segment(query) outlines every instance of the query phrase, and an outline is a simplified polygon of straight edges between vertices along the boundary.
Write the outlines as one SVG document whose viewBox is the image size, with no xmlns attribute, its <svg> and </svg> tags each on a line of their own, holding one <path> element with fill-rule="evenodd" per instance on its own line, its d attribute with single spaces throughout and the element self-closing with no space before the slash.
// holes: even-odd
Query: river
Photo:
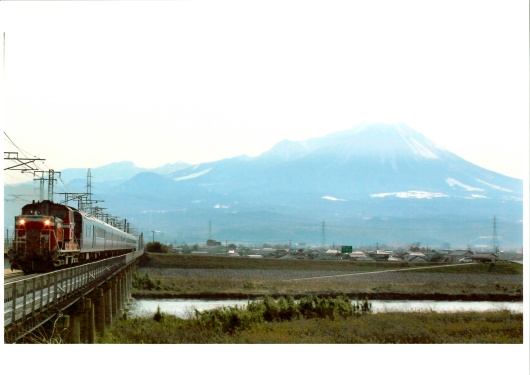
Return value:
<svg viewBox="0 0 530 375">
<path fill-rule="evenodd" d="M 500 310 L 506 309 L 516 313 L 523 313 L 523 302 L 465 301 L 394 301 L 372 300 L 372 309 L 374 313 L 379 313 L 387 311 L 400 311 L 404 312 L 421 311 L 451 312 L 464 311 L 477 311 Z M 142 316 L 150 316 L 156 312 L 158 307 L 160 307 L 161 312 L 174 315 L 183 318 L 187 318 L 193 313 L 194 309 L 201 311 L 223 306 L 246 306 L 247 300 L 211 300 L 189 299 L 135 299 L 128 313 L 129 317 Z"/>
</svg>

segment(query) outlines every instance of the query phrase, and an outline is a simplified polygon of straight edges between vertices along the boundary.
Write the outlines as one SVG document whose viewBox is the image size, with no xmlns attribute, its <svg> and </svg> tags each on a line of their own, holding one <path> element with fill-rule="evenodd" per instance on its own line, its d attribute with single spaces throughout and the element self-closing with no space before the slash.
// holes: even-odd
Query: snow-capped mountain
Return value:
<svg viewBox="0 0 530 375">
<path fill-rule="evenodd" d="M 265 242 L 299 242 L 337 244 L 368 244 L 393 242 L 466 245 L 488 245 L 491 241 L 493 216 L 498 224 L 498 241 L 508 246 L 522 245 L 522 181 L 487 170 L 466 161 L 404 125 L 373 124 L 355 127 L 349 130 L 301 142 L 284 140 L 258 157 L 243 156 L 190 166 L 167 173 L 142 172 L 125 181 L 108 185 L 102 182 L 98 195 L 104 197 L 109 212 L 118 212 L 145 232 L 156 230 L 165 233 L 166 241 L 193 243 L 206 241 L 210 235 L 217 240 L 261 244 Z"/>
<path fill-rule="evenodd" d="M 449 198 L 522 200 L 522 182 L 479 167 L 464 160 L 432 142 L 419 133 L 404 125 L 372 125 L 357 127 L 347 131 L 333 134 L 323 138 L 313 139 L 303 142 L 282 141 L 269 151 L 256 158 L 236 158 L 195 166 L 178 171 L 168 176 L 177 182 L 195 183 L 199 186 L 215 186 L 216 190 L 225 194 L 237 192 L 243 196 L 248 193 L 254 196 L 256 191 L 266 194 L 268 190 L 285 189 L 311 194 L 313 199 L 334 196 L 337 200 L 346 201 L 392 197 L 419 199 Z M 245 191 L 252 186 L 252 192 Z M 281 200 L 281 197 L 275 197 L 275 201 Z"/>
</svg>

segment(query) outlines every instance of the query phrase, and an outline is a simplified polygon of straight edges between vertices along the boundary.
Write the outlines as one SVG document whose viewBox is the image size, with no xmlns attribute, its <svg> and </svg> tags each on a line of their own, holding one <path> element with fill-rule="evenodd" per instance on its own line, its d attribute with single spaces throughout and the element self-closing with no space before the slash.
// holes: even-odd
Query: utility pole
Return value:
<svg viewBox="0 0 530 375">
<path fill-rule="evenodd" d="M 321 242 L 322 247 L 324 247 L 326 242 L 325 233 L 325 221 L 323 221 L 322 224 L 322 237 L 321 241 L 322 243 Z"/>
<path fill-rule="evenodd" d="M 493 246 L 493 250 L 497 256 L 498 258 L 499 250 L 497 234 L 496 217 L 497 216 L 494 216 L 493 221 L 493 234 L 492 238 Z"/>
<path fill-rule="evenodd" d="M 34 171 L 34 176 L 38 174 L 39 173 L 41 174 L 40 178 L 34 178 L 34 181 L 40 181 L 39 198 L 40 202 L 44 200 L 44 179 L 45 181 L 43 174 L 44 176 L 44 171 Z"/>
<path fill-rule="evenodd" d="M 88 199 L 87 200 L 87 207 L 89 211 L 92 211 L 92 205 L 91 192 L 91 174 L 90 167 L 87 172 L 87 178 L 86 195 Z M 92 216 L 94 214 L 91 212 Z"/>
<path fill-rule="evenodd" d="M 44 197 L 44 181 L 48 181 L 48 200 L 53 201 L 54 191 L 54 184 L 56 180 L 55 175 L 59 175 L 62 173 L 54 171 L 56 170 L 50 169 L 48 171 L 48 178 L 44 178 L 44 174 L 46 172 L 38 170 L 29 169 L 27 170 L 23 170 L 23 172 L 28 171 L 33 171 L 34 175 L 41 173 L 41 178 L 35 178 L 33 179 L 40 182 L 40 200 L 42 201 Z"/>
<path fill-rule="evenodd" d="M 164 233 L 160 231 L 153 231 L 155 230 L 151 231 L 152 235 L 153 243 L 155 242 L 155 233 Z"/>
<path fill-rule="evenodd" d="M 92 199 L 92 193 L 91 191 L 92 185 L 91 181 L 92 177 L 90 167 L 87 172 L 87 180 L 85 205 L 84 209 L 85 211 L 93 216 L 97 217 L 99 213 L 98 208 L 93 206 L 94 202 L 95 203 L 105 202 L 102 200 L 96 200 Z"/>
<path fill-rule="evenodd" d="M 40 200 L 42 201 L 44 198 L 44 181 L 48 181 L 48 200 L 53 201 L 54 191 L 54 184 L 57 180 L 56 181 L 55 174 L 60 176 L 61 172 L 56 172 L 55 170 L 51 169 L 48 170 L 48 178 L 44 178 L 45 171 L 29 169 L 25 170 L 22 170 L 23 173 L 29 171 L 33 171 L 34 175 L 41 173 L 41 178 L 34 178 L 35 181 L 40 181 Z"/>
<path fill-rule="evenodd" d="M 92 188 L 91 179 L 92 178 L 90 169 L 89 167 L 87 174 L 87 178 L 86 193 L 59 193 L 65 195 L 64 204 L 68 204 L 70 200 L 78 200 L 78 209 L 91 215 L 98 218 L 100 217 L 104 217 L 102 210 L 106 209 L 105 208 L 93 206 L 94 203 L 105 202 L 102 200 L 96 200 L 92 199 L 91 186 Z M 107 223 L 109 223 L 107 216 Z"/>
<path fill-rule="evenodd" d="M 40 170 L 36 167 L 29 165 L 37 161 L 43 161 L 46 159 L 32 158 L 23 158 L 18 156 L 18 152 L 4 152 L 4 160 L 7 160 L 15 162 L 15 165 L 9 166 L 4 168 L 4 170 L 9 170 L 30 171 L 37 171 Z M 5 132 L 3 133 L 7 136 Z"/>
<path fill-rule="evenodd" d="M 57 173 L 52 169 L 51 168 L 48 172 L 48 200 L 53 201 L 54 186 L 54 182 L 56 181 L 55 177 L 55 173 Z M 56 172 L 59 174 L 60 176 L 60 172 Z"/>
<path fill-rule="evenodd" d="M 78 204 L 78 208 L 80 211 L 84 211 L 83 206 L 84 208 L 83 200 L 85 196 L 85 193 L 58 193 L 65 195 L 65 196 L 64 200 L 60 203 L 63 204 L 68 205 L 69 201 L 77 200 Z"/>
</svg>

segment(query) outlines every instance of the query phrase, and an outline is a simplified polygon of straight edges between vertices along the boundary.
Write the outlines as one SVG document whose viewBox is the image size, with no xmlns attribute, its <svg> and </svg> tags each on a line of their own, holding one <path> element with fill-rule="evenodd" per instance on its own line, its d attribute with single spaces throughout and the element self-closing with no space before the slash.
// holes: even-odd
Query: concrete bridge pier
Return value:
<svg viewBox="0 0 530 375">
<path fill-rule="evenodd" d="M 69 316 L 70 318 L 70 325 L 68 329 L 67 340 L 67 342 L 73 344 L 77 344 L 81 342 L 81 333 L 80 335 L 81 327 L 81 321 L 80 316 L 74 313 Z"/>
<path fill-rule="evenodd" d="M 90 298 L 82 298 L 70 308 L 68 315 L 70 320 L 66 339 L 68 343 L 76 344 L 81 343 L 95 343 L 95 333 L 94 306 Z"/>
<path fill-rule="evenodd" d="M 121 280 L 122 280 L 121 286 L 122 284 L 121 295 L 122 303 L 122 307 L 124 310 L 124 315 L 128 311 L 132 303 L 131 292 L 132 279 L 131 274 L 131 270 L 129 269 L 123 272 Z"/>
<path fill-rule="evenodd" d="M 104 290 L 102 288 L 98 288 L 93 292 L 92 297 L 94 301 L 95 319 L 95 329 L 98 335 L 101 336 L 104 334 L 105 323 L 106 309 L 106 298 Z"/>
<path fill-rule="evenodd" d="M 105 288 L 98 288 L 86 297 L 82 298 L 67 310 L 67 317 L 69 320 L 69 326 L 65 335 L 65 341 L 69 343 L 96 343 L 96 334 L 102 336 L 106 326 L 111 326 L 115 320 L 124 316 L 124 311 L 127 279 L 122 275 L 117 275 L 113 280 L 109 280 L 105 285 Z"/>
<path fill-rule="evenodd" d="M 124 287 L 125 283 L 124 278 L 124 274 L 122 271 L 117 277 L 117 306 L 118 310 L 117 314 L 118 318 L 123 318 L 126 308 L 124 294 Z"/>
<path fill-rule="evenodd" d="M 88 343 L 96 343 L 95 324 L 95 316 L 94 305 L 91 298 L 84 298 L 84 313 L 85 317 L 84 326 L 84 330 L 81 331 L 84 335 L 82 338 L 83 342 Z"/>
<path fill-rule="evenodd" d="M 107 284 L 107 289 L 105 292 L 105 296 L 106 300 L 105 305 L 105 325 L 108 326 L 112 325 L 113 321 L 113 318 L 115 314 L 113 310 L 113 295 L 112 291 L 113 287 L 113 284 L 110 280 Z"/>
<path fill-rule="evenodd" d="M 114 315 L 115 319 L 119 319 L 119 318 L 123 317 L 123 310 L 121 305 L 120 292 L 120 279 L 118 275 L 113 283 L 113 293 Z"/>
<path fill-rule="evenodd" d="M 126 270 L 127 275 L 126 292 L 127 305 L 132 305 L 133 301 L 132 294 L 133 275 L 135 271 L 136 273 L 136 267 L 133 266 Z"/>
</svg>

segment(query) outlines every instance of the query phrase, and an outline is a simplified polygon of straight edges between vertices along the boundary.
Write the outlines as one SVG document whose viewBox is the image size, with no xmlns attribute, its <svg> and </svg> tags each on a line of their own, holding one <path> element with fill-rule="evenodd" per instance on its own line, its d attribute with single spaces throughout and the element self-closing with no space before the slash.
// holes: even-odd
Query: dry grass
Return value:
<svg viewBox="0 0 530 375">
<path fill-rule="evenodd" d="M 149 261 L 139 268 L 138 273 L 149 278 L 157 288 L 146 291 L 139 288 L 135 291 L 135 295 L 182 296 L 226 297 L 227 295 L 240 296 L 326 294 L 344 294 L 348 295 L 363 294 L 380 298 L 382 294 L 408 294 L 417 298 L 435 298 L 437 294 L 446 297 L 454 296 L 460 298 L 467 296 L 474 299 L 506 299 L 517 300 L 522 298 L 522 264 L 504 264 L 486 265 L 482 264 L 442 267 L 438 264 L 426 264 L 417 269 L 409 264 L 396 264 L 388 262 L 357 263 L 348 261 L 333 261 L 258 259 L 166 254 L 149 254 Z"/>
<path fill-rule="evenodd" d="M 246 319 L 249 313 L 243 309 L 225 309 L 217 314 L 210 312 L 206 317 L 200 316 L 189 319 L 181 319 L 174 316 L 162 314 L 162 319 L 146 318 L 136 318 L 118 322 L 107 330 L 104 337 L 99 339 L 99 343 L 124 343 L 187 344 L 198 343 L 295 344 L 337 344 L 341 343 L 368 344 L 465 344 L 469 343 L 498 344 L 514 343 L 520 345 L 523 341 L 523 314 L 504 311 L 443 313 L 429 312 L 390 313 L 366 314 L 344 318 L 337 317 L 333 319 L 311 318 L 298 318 L 282 322 Z M 221 315 L 225 313 L 230 314 L 230 319 L 224 321 L 239 329 L 227 330 L 211 324 L 213 315 Z"/>
</svg>

